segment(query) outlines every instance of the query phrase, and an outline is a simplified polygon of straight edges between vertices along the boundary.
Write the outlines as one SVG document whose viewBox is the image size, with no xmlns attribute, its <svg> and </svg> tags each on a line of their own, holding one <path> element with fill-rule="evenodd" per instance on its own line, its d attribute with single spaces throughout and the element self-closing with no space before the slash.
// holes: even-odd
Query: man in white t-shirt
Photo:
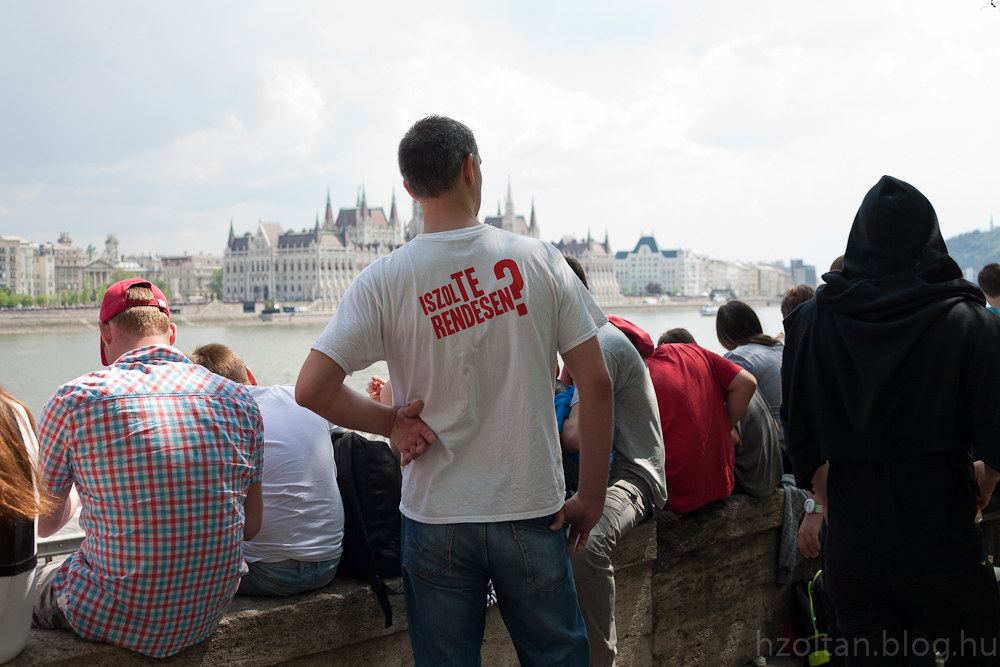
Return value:
<svg viewBox="0 0 1000 667">
<path fill-rule="evenodd" d="M 362 271 L 346 292 L 336 314 L 306 359 L 295 390 L 299 403 L 342 426 L 388 435 L 399 452 L 404 469 L 401 505 L 405 604 L 416 665 L 475 665 L 484 633 L 487 584 L 492 578 L 502 614 L 522 665 L 588 665 L 589 649 L 567 551 L 582 548 L 603 511 L 612 429 L 611 385 L 596 333 L 606 319 L 552 245 L 478 223 L 482 183 L 478 150 L 470 128 L 450 119 L 432 115 L 416 123 L 401 140 L 398 157 L 405 187 L 423 208 L 424 233 Z M 553 400 L 556 352 L 561 353 L 583 394 L 580 492 L 566 502 Z M 345 375 L 386 359 L 393 385 L 393 407 L 384 406 L 342 386 Z"/>
<path fill-rule="evenodd" d="M 191 354 L 191 360 L 217 374 L 247 386 L 260 410 L 264 428 L 263 499 L 263 518 L 260 530 L 253 539 L 243 542 L 243 555 L 249 570 L 241 579 L 237 594 L 255 596 L 288 596 L 324 587 L 334 578 L 341 557 L 345 518 L 341 495 L 337 485 L 331 433 L 345 430 L 297 404 L 294 397 L 294 385 L 258 386 L 241 358 L 230 348 L 221 344 L 208 344 L 198 348 Z"/>
</svg>

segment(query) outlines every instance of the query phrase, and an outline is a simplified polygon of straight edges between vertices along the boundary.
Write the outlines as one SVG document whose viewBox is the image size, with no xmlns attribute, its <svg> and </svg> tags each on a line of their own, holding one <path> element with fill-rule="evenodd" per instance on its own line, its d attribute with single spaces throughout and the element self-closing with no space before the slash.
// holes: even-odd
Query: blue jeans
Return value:
<svg viewBox="0 0 1000 667">
<path fill-rule="evenodd" d="M 237 594 L 250 596 L 273 597 L 285 597 L 321 588 L 329 584 L 335 576 L 340 560 L 339 556 L 332 560 L 316 562 L 284 561 L 279 563 L 253 562 L 248 564 L 249 572 L 242 577 Z"/>
<path fill-rule="evenodd" d="M 512 522 L 431 525 L 402 518 L 404 600 L 416 666 L 480 666 L 485 625 L 487 582 L 493 580 L 499 608 L 522 666 L 588 666 L 590 658 L 587 634 L 577 600 L 564 530 L 548 531 L 552 516 Z"/>
</svg>

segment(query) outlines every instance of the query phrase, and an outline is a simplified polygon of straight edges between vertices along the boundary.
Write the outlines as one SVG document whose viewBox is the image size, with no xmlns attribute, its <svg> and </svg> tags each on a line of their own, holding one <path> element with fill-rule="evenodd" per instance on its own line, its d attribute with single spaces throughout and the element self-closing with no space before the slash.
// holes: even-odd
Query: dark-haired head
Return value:
<svg viewBox="0 0 1000 667">
<path fill-rule="evenodd" d="M 726 303 L 719 308 L 716 321 L 717 335 L 720 343 L 728 350 L 732 350 L 742 345 L 753 343 L 773 347 L 778 342 L 773 338 L 764 334 L 758 316 L 750 306 L 742 301 L 734 300 Z"/>
<path fill-rule="evenodd" d="M 692 334 L 685 328 L 675 328 L 667 331 L 661 335 L 657 343 L 657 346 L 665 344 L 675 343 L 696 344 L 696 341 Z"/>
<path fill-rule="evenodd" d="M 478 148 L 472 131 L 462 123 L 443 116 L 433 115 L 416 122 L 406 133 L 399 144 L 398 161 L 400 172 L 410 193 L 418 199 L 440 197 L 454 188 L 459 178 L 464 160 L 470 155 L 478 156 Z"/>
<path fill-rule="evenodd" d="M 987 297 L 993 298 L 1000 297 L 1000 264 L 992 263 L 987 265 L 979 272 L 977 281 L 979 286 Z"/>
<path fill-rule="evenodd" d="M 787 291 L 783 298 L 780 306 L 783 318 L 787 317 L 797 306 L 813 298 L 815 292 L 815 288 L 806 284 L 802 284 L 793 287 Z"/>
<path fill-rule="evenodd" d="M 563 255 L 567 263 L 586 288 L 589 290 L 589 287 L 583 267 L 577 258 L 569 255 Z"/>
</svg>

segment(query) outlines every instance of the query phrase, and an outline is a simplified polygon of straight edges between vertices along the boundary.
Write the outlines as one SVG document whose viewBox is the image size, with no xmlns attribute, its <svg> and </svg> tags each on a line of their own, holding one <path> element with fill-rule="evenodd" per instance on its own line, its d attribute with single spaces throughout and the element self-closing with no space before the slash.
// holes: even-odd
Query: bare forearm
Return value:
<svg viewBox="0 0 1000 667">
<path fill-rule="evenodd" d="M 816 503 L 824 507 L 825 512 L 827 508 L 827 480 L 829 465 L 828 461 L 817 469 L 812 479 L 813 490 L 809 497 L 814 499 Z"/>
<path fill-rule="evenodd" d="M 751 400 L 756 389 L 757 383 L 753 375 L 745 370 L 741 370 L 730 383 L 725 395 L 725 403 L 730 429 L 735 428 L 743 416 Z"/>
<path fill-rule="evenodd" d="M 298 403 L 333 423 L 346 428 L 389 436 L 396 414 L 395 409 L 364 397 L 343 384 L 346 374 L 340 366 L 327 355 L 312 349 L 300 372 L 296 387 L 295 396 Z"/>
<path fill-rule="evenodd" d="M 40 537 L 48 537 L 55 533 L 68 523 L 79 507 L 79 497 L 73 484 L 69 488 L 55 495 L 56 506 L 47 514 L 39 515 L 38 520 L 38 532 Z"/>
<path fill-rule="evenodd" d="M 607 486 L 609 461 L 613 434 L 613 400 L 609 386 L 604 397 L 596 396 L 592 399 L 582 392 L 579 407 L 579 431 L 578 435 L 580 464 L 579 493 L 587 506 L 592 506 L 596 503 L 603 507 Z"/>
<path fill-rule="evenodd" d="M 579 407 L 579 402 L 571 408 L 570 413 L 563 422 L 562 430 L 560 434 L 560 441 L 563 453 L 568 454 L 578 453 L 580 450 Z"/>
<path fill-rule="evenodd" d="M 994 469 L 984 462 L 983 465 L 983 471 L 984 479 L 989 483 L 994 485 L 1000 482 L 1000 472 Z"/>
<path fill-rule="evenodd" d="M 588 513 L 594 512 L 598 517 L 603 510 L 608 476 L 608 468 L 613 432 L 613 387 L 599 342 L 596 335 L 563 355 L 564 360 L 575 381 L 581 399 L 575 408 L 579 415 L 580 475 L 578 493 Z"/>
<path fill-rule="evenodd" d="M 244 499 L 244 512 L 245 516 L 244 531 L 244 541 L 252 540 L 258 533 L 262 526 L 263 516 L 263 509 L 262 486 L 262 482 L 254 482 L 249 485 L 247 493 Z"/>
<path fill-rule="evenodd" d="M 342 385 L 321 400 L 304 406 L 331 422 L 345 428 L 373 433 L 388 437 L 397 411 L 391 407 L 371 400 L 343 385 Z"/>
</svg>

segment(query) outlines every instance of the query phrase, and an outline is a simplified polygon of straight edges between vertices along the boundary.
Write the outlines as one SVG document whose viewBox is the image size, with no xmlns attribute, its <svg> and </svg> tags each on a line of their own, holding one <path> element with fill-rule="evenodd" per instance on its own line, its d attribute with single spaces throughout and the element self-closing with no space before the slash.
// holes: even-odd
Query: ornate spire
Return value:
<svg viewBox="0 0 1000 667">
<path fill-rule="evenodd" d="M 232 217 L 230 223 L 229 238 L 231 242 L 234 238 L 234 231 Z"/>
<path fill-rule="evenodd" d="M 398 221 L 398 217 L 396 204 L 396 200 L 393 185 L 392 192 L 392 197 L 389 224 L 396 224 Z"/>
<path fill-rule="evenodd" d="M 532 196 L 530 221 L 529 228 L 531 230 L 536 229 L 536 219 L 534 201 Z"/>
<path fill-rule="evenodd" d="M 504 212 L 505 216 L 509 216 L 513 217 L 514 213 L 511 186 L 510 175 L 508 175 L 508 186 L 507 199 L 505 203 L 506 207 Z"/>
<path fill-rule="evenodd" d="M 361 209 L 360 214 L 362 219 L 367 219 L 369 215 L 368 206 L 367 206 L 365 189 L 362 183 L 362 188 L 361 201 L 360 205 Z"/>
<path fill-rule="evenodd" d="M 499 199 L 498 198 L 497 216 L 502 216 L 501 209 L 501 204 Z"/>
<path fill-rule="evenodd" d="M 328 194 L 326 203 L 326 207 L 324 219 L 324 229 L 332 230 L 334 225 L 334 221 L 332 213 L 332 208 L 330 198 L 329 186 L 328 189 Z"/>
<path fill-rule="evenodd" d="M 610 250 L 608 232 L 606 228 L 606 230 L 605 239 L 603 244 L 604 250 L 605 248 L 606 253 L 610 254 Z"/>
</svg>

